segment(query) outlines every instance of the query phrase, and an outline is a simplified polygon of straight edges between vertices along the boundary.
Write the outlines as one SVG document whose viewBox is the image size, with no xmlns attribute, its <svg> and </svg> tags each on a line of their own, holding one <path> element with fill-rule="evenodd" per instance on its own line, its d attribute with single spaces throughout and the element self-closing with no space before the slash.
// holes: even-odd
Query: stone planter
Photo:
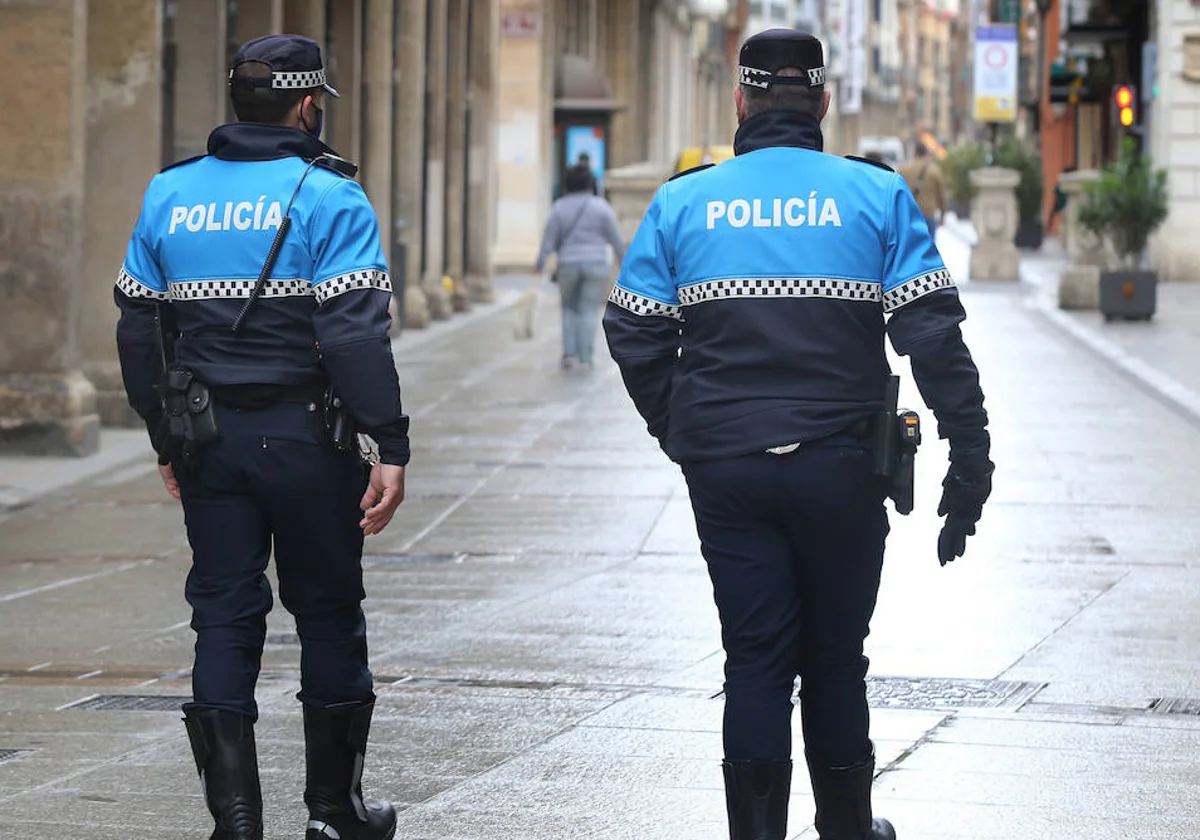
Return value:
<svg viewBox="0 0 1200 840">
<path fill-rule="evenodd" d="M 1099 180 L 1101 174 L 1093 169 L 1063 174 L 1058 182 L 1068 198 L 1063 216 L 1063 228 L 1062 239 L 1067 252 L 1068 260 L 1060 273 L 1057 295 L 1059 307 L 1065 309 L 1096 309 L 1099 304 L 1099 274 L 1106 261 L 1106 244 L 1081 226 L 1078 220 L 1078 207 L 1086 185 Z"/>
<path fill-rule="evenodd" d="M 1101 271 L 1099 281 L 1099 308 L 1106 322 L 1110 322 L 1119 318 L 1126 320 L 1150 320 L 1156 309 L 1157 272 L 1137 270 L 1119 270 L 1117 271 Z"/>
<path fill-rule="evenodd" d="M 1014 170 L 996 167 L 986 167 L 971 172 L 969 178 L 977 193 L 972 206 L 972 221 L 978 234 L 978 240 L 972 250 L 970 260 L 970 276 L 974 279 L 987 280 L 1018 281 L 1020 254 L 1013 243 L 1018 225 L 1018 209 L 1014 191 L 1020 180 L 1020 174 Z"/>
<path fill-rule="evenodd" d="M 1019 249 L 1036 250 L 1041 248 L 1044 238 L 1044 230 L 1041 221 L 1024 221 L 1019 223 L 1014 239 L 1014 243 Z"/>
<path fill-rule="evenodd" d="M 670 176 L 672 172 L 669 165 L 653 162 L 643 162 L 606 171 L 605 178 L 608 199 L 617 216 L 622 235 L 627 243 L 631 240 L 657 190 Z"/>
</svg>

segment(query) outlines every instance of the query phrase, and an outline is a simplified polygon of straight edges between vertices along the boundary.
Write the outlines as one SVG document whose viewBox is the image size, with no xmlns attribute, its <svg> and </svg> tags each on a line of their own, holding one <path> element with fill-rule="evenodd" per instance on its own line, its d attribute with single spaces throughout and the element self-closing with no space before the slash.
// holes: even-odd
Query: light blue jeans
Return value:
<svg viewBox="0 0 1200 840">
<path fill-rule="evenodd" d="M 563 358 L 577 358 L 582 364 L 591 364 L 599 316 L 607 296 L 610 278 L 609 267 L 604 262 L 565 264 L 558 267 L 557 278 L 561 297 Z"/>
</svg>

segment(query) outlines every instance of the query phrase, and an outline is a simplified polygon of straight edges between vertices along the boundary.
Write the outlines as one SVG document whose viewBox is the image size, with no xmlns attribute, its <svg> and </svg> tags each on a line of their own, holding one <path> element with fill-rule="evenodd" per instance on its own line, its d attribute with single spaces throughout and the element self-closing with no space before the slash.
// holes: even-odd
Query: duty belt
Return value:
<svg viewBox="0 0 1200 840">
<path fill-rule="evenodd" d="M 219 386 L 210 388 L 214 400 L 221 406 L 237 410 L 255 410 L 267 408 L 282 403 L 300 403 L 321 404 L 323 400 L 326 384 L 318 382 L 293 385 L 254 383 Z"/>
</svg>

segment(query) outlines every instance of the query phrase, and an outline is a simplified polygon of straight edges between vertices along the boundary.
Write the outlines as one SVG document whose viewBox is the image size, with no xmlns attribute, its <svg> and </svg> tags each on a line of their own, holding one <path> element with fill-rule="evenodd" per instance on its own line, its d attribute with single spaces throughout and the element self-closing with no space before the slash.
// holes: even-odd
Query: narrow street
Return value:
<svg viewBox="0 0 1200 840">
<path fill-rule="evenodd" d="M 716 616 L 682 478 L 646 435 L 609 360 L 592 372 L 558 370 L 557 304 L 546 286 L 535 340 L 516 343 L 504 307 L 400 355 L 401 378 L 414 427 L 408 498 L 390 529 L 367 543 L 368 620 L 379 699 L 364 788 L 401 805 L 399 837 L 420 840 L 524 838 L 713 839 L 726 830 L 720 768 L 721 654 Z M 894 821 L 901 838 L 1057 840 L 1070 833 L 1091 840 L 1192 837 L 1200 810 L 1200 675 L 1195 666 L 1200 544 L 1197 427 L 1068 337 L 1028 305 L 1024 284 L 966 283 L 966 333 L 982 373 L 993 430 L 996 490 L 965 558 L 941 569 L 936 561 L 936 502 L 947 453 L 926 410 L 916 513 L 893 518 L 883 585 L 868 648 L 877 753 L 876 812 Z M 106 840 L 116 835 L 175 840 L 205 836 L 208 823 L 177 707 L 187 694 L 192 638 L 181 588 L 189 561 L 179 507 L 163 493 L 150 458 L 46 497 L 0 522 L 0 834 L 19 840 Z M 271 617 L 260 695 L 259 748 L 270 838 L 295 838 L 302 828 L 303 747 L 296 693 L 299 650 L 290 618 L 277 606 Z M 789 836 L 811 837 L 812 800 L 798 771 Z M 943 232 L 947 263 L 962 277 L 965 245 Z M 922 408 L 903 363 L 903 402 Z"/>
</svg>

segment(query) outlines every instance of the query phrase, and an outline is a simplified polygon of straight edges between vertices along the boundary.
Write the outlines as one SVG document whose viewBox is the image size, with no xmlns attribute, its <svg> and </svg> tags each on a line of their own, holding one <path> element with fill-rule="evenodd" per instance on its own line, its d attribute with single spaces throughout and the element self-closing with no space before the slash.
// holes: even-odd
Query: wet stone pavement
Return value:
<svg viewBox="0 0 1200 840">
<path fill-rule="evenodd" d="M 504 310 L 426 344 L 399 359 L 415 440 L 406 501 L 391 529 L 367 542 L 367 612 L 379 698 L 364 787 L 401 806 L 399 838 L 482 840 L 501 838 L 718 838 L 726 836 L 720 771 L 721 657 L 717 622 L 681 476 L 646 436 L 609 361 L 590 371 L 559 371 L 555 305 L 546 297 L 536 340 L 516 343 Z M 1197 670 L 1200 537 L 1197 429 L 1032 313 L 1017 284 L 970 283 L 963 291 L 971 317 L 965 328 L 984 376 L 995 439 L 996 491 L 966 558 L 942 570 L 935 559 L 936 502 L 946 449 L 930 432 L 919 461 L 918 511 L 893 520 L 882 590 L 868 647 L 877 752 L 876 808 L 908 839 L 1193 838 L 1200 811 L 1200 674 Z M 206 837 L 209 825 L 176 707 L 187 694 L 192 638 L 181 590 L 189 559 L 179 509 L 163 492 L 149 458 L 48 497 L 0 522 L 0 837 L 19 840 Z M 296 693 L 299 650 L 290 618 L 279 607 L 272 613 L 260 687 L 259 745 L 269 839 L 301 835 L 302 739 Z M 809 787 L 797 773 L 789 837 L 812 837 Z M 920 405 L 910 379 L 903 398 Z"/>
</svg>

